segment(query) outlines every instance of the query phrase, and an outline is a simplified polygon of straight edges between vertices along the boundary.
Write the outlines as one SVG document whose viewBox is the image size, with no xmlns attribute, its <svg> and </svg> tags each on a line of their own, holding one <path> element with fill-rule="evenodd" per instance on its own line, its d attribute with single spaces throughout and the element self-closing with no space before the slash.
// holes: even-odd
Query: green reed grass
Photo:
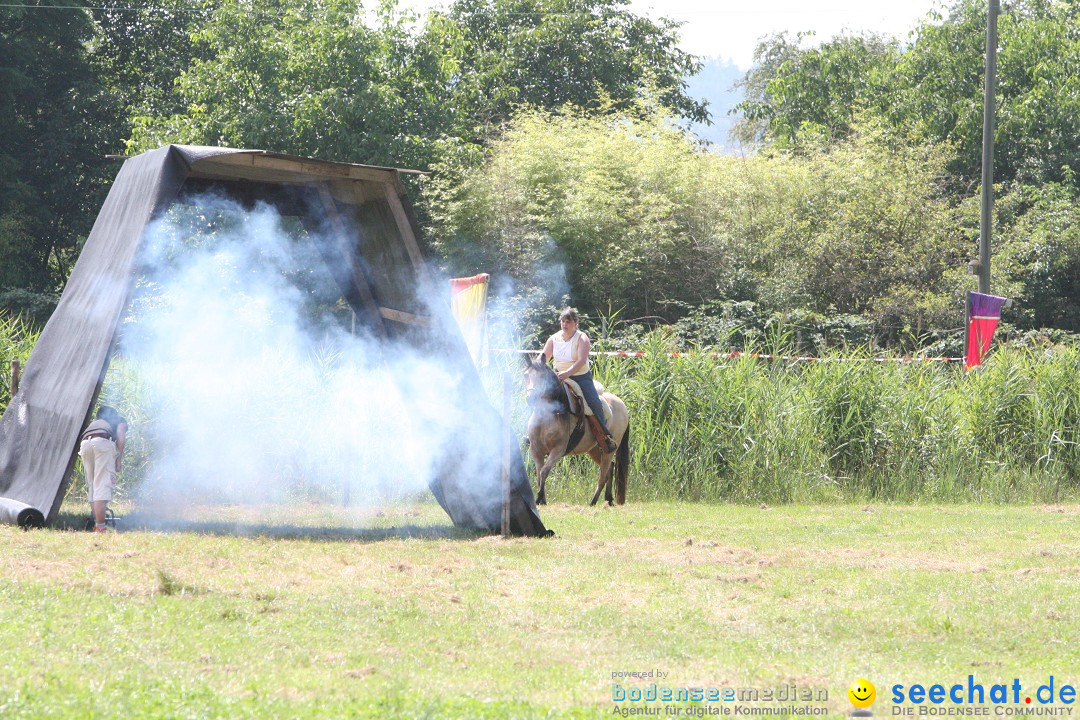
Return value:
<svg viewBox="0 0 1080 720">
<path fill-rule="evenodd" d="M 874 362 L 868 350 L 811 363 L 751 358 L 713 359 L 706 352 L 671 358 L 663 342 L 649 340 L 643 358 L 597 358 L 595 374 L 628 404 L 631 416 L 633 460 L 629 496 L 632 500 L 672 499 L 717 502 L 764 503 L 853 501 L 950 502 L 1053 502 L 1078 498 L 1080 487 L 1080 353 L 1074 348 L 1055 348 L 1052 352 L 1009 347 L 996 352 L 983 367 L 966 374 L 957 364 Z M 560 466 L 548 484 L 554 501 L 582 502 L 590 498 L 597 471 L 588 459 L 569 459 Z M 524 412 L 519 410 L 518 423 L 524 427 Z"/>
<path fill-rule="evenodd" d="M 0 379 L 0 413 L 6 408 L 10 401 L 10 375 L 12 361 L 18 361 L 24 369 L 27 361 L 40 333 L 34 327 L 19 316 L 9 315 L 0 313 Z"/>
<path fill-rule="evenodd" d="M 1064 347 L 1046 351 L 1008 347 L 997 350 L 982 368 L 967 374 L 957 364 L 874 362 L 869 349 L 824 357 L 821 362 L 795 362 L 752 358 L 714 359 L 706 351 L 672 358 L 663 335 L 647 336 L 642 358 L 596 358 L 596 377 L 625 400 L 630 410 L 632 461 L 628 500 L 675 500 L 759 504 L 870 501 L 923 502 L 1059 502 L 1080 497 L 1080 349 Z M 128 417 L 133 428 L 119 490 L 121 498 L 133 493 L 150 470 L 154 449 L 149 442 L 159 413 L 134 367 L 121 358 L 113 359 L 101 396 Z M 563 460 L 549 482 L 551 500 L 584 503 L 591 497 L 598 472 L 587 457 Z M 520 357 L 500 356 L 480 373 L 496 408 L 503 408 L 502 372 L 514 378 L 512 426 L 522 436 L 528 414 L 520 384 Z M 72 492 L 81 492 L 77 471 Z M 525 451 L 527 468 L 535 474 Z"/>
</svg>

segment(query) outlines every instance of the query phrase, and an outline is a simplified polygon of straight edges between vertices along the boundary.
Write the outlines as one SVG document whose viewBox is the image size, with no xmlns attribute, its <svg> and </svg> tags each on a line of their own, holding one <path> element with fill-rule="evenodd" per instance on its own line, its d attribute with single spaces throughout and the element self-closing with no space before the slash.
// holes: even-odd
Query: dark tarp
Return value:
<svg viewBox="0 0 1080 720">
<path fill-rule="evenodd" d="M 320 162 L 253 151 L 205 147 L 167 146 L 125 161 L 89 235 L 57 307 L 43 331 L 27 363 L 20 387 L 0 421 L 0 522 L 32 526 L 54 521 L 74 468 L 80 431 L 87 423 L 103 379 L 116 333 L 134 284 L 140 246 L 148 222 L 168 208 L 193 172 L 198 176 L 200 160 L 218 180 L 251 180 L 253 173 L 240 170 L 232 179 L 228 155 L 242 153 L 275 161 L 275 172 L 291 183 L 326 181 L 328 175 L 363 167 Z M 501 498 L 489 489 L 501 487 L 498 478 L 468 478 L 457 472 L 454 457 L 448 451 L 431 491 L 458 527 L 494 531 L 501 527 Z M 457 401 L 470 403 L 477 426 L 490 437 L 491 467 L 499 468 L 502 443 L 498 413 L 482 400 L 486 394 L 470 360 L 457 365 L 465 369 Z M 547 532 L 540 520 L 520 452 L 511 452 L 511 529 L 514 534 L 540 536 Z M 445 323 L 449 308 L 435 310 L 445 316 L 429 326 L 410 329 L 418 344 L 441 357 L 468 358 L 468 352 L 453 323 Z M 357 306 L 366 292 L 368 307 L 353 307 L 359 318 L 371 317 L 372 288 L 343 288 L 345 297 Z M 413 288 L 423 280 L 413 273 Z M 321 171 L 309 177 L 304 172 L 313 168 Z M 346 180 L 363 177 L 358 170 Z"/>
</svg>

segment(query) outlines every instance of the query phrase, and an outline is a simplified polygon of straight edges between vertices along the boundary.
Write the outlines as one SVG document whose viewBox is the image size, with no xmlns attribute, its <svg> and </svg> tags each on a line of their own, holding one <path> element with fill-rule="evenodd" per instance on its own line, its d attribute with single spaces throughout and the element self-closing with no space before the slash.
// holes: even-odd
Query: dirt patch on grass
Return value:
<svg viewBox="0 0 1080 720">
<path fill-rule="evenodd" d="M 1080 514 L 1080 506 L 1069 506 L 1047 505 L 1037 507 L 1038 510 L 1045 513 L 1057 514 L 1074 515 Z"/>
<path fill-rule="evenodd" d="M 746 567 L 768 567 L 776 563 L 776 556 L 745 548 L 723 545 L 715 541 L 695 542 L 692 537 L 680 540 L 658 540 L 651 537 L 631 540 L 592 541 L 591 547 L 608 555 L 629 558 L 635 563 L 656 565 L 675 568 L 688 566 L 715 565 Z"/>
</svg>

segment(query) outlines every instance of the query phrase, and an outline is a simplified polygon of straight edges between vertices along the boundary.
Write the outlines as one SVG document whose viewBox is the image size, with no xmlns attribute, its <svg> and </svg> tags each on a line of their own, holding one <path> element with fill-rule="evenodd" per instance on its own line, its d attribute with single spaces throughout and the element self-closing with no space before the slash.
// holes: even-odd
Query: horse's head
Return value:
<svg viewBox="0 0 1080 720">
<path fill-rule="evenodd" d="M 527 402 L 534 410 L 546 406 L 555 412 L 569 412 L 569 404 L 563 384 L 554 371 L 546 364 L 541 361 L 535 361 L 527 355 L 525 359 L 526 367 L 524 371 Z"/>
</svg>

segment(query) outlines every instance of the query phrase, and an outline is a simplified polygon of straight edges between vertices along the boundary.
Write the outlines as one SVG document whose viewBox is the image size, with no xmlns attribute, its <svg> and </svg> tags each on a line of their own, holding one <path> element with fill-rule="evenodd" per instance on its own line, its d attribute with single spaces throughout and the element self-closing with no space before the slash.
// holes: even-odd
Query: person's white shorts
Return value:
<svg viewBox="0 0 1080 720">
<path fill-rule="evenodd" d="M 113 440 L 102 437 L 86 439 L 81 443 L 79 454 L 83 464 L 88 492 L 88 498 L 90 502 L 111 500 L 115 484 L 117 448 Z"/>
</svg>

